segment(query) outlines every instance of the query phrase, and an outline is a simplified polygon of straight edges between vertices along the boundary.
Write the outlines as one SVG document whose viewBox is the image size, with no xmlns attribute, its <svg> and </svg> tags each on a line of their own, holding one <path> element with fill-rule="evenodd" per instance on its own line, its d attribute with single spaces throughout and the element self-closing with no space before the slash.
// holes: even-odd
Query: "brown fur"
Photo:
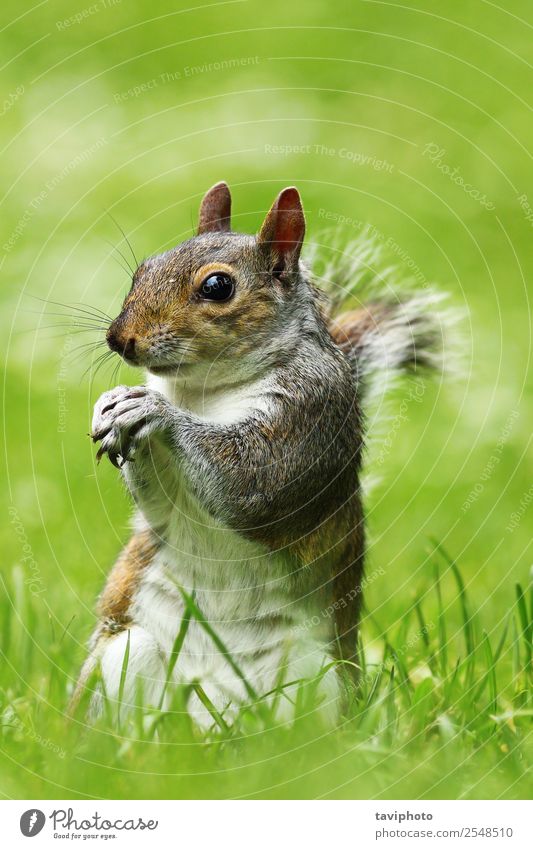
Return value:
<svg viewBox="0 0 533 849">
<path fill-rule="evenodd" d="M 190 490 L 206 510 L 224 525 L 274 551 L 286 550 L 294 561 L 286 592 L 299 602 L 313 597 L 329 626 L 328 654 L 350 662 L 353 671 L 356 660 L 365 544 L 363 510 L 359 480 L 363 442 L 363 420 L 360 405 L 364 385 L 358 382 L 358 364 L 368 355 L 375 333 L 399 320 L 393 307 L 381 302 L 331 318 L 326 304 L 298 262 L 305 231 L 305 219 L 297 190 L 286 188 L 274 202 L 256 238 L 230 231 L 231 199 L 227 185 L 219 183 L 207 193 L 201 205 L 198 236 L 142 263 L 134 275 L 132 287 L 107 334 L 112 348 L 155 374 L 178 374 L 187 381 L 189 365 L 223 366 L 217 374 L 245 383 L 249 375 L 269 374 L 267 410 L 231 424 L 219 426 L 175 406 L 153 437 L 162 439 L 171 461 L 177 460 Z M 119 557 L 100 600 L 97 641 L 130 625 L 130 602 L 142 575 L 160 546 L 155 531 L 135 534 Z M 217 302 L 206 300 L 201 291 L 203 280 L 216 272 L 229 275 L 234 285 L 231 298 Z M 414 355 L 405 345 L 399 367 L 408 366 Z M 144 485 L 158 470 L 145 468 L 138 480 Z M 143 486 L 131 491 L 142 501 Z M 410 331 L 411 323 L 402 315 L 401 320 Z M 92 660 L 82 675 L 90 675 Z"/>
<path fill-rule="evenodd" d="M 109 575 L 104 589 L 98 601 L 97 610 L 100 622 L 92 638 L 92 650 L 81 670 L 68 706 L 67 713 L 71 718 L 75 715 L 86 687 L 98 664 L 99 650 L 104 642 L 109 639 L 116 633 L 130 626 L 131 620 L 129 613 L 130 604 L 137 588 L 143 571 L 149 566 L 159 547 L 159 541 L 151 531 L 148 530 L 134 533 L 118 557 Z"/>
<path fill-rule="evenodd" d="M 329 321 L 329 332 L 337 345 L 346 355 L 356 351 L 365 335 L 373 331 L 379 330 L 380 322 L 388 310 L 385 305 L 369 305 L 358 309 L 342 313 Z"/>
<path fill-rule="evenodd" d="M 129 339 L 135 339 L 136 356 L 132 363 L 142 366 L 162 337 L 183 340 L 189 344 L 181 365 L 224 357 L 233 357 L 247 354 L 257 343 L 258 334 L 265 333 L 275 315 L 276 297 L 259 259 L 254 238 L 227 234 L 205 234 L 200 243 L 190 240 L 165 254 L 146 260 L 135 273 L 131 290 L 126 298 L 120 315 L 111 325 L 107 335 L 117 340 L 118 348 L 124 350 Z M 214 303 L 200 299 L 198 293 L 203 279 L 217 271 L 228 272 L 237 284 L 235 297 L 226 303 Z"/>
<path fill-rule="evenodd" d="M 99 599 L 97 611 L 104 624 L 106 630 L 113 632 L 120 630 L 129 624 L 129 607 L 133 596 L 138 586 L 142 573 L 151 562 L 159 547 L 159 543 L 156 536 L 151 531 L 147 530 L 133 535 L 119 556 L 109 576 L 105 587 Z"/>
<path fill-rule="evenodd" d="M 324 605 L 337 604 L 330 623 L 337 648 L 344 656 L 354 659 L 360 594 L 348 595 L 361 583 L 364 547 L 363 519 L 358 487 L 362 434 L 357 399 L 349 368 L 338 348 L 353 342 L 361 316 L 347 316 L 346 324 L 325 322 L 321 297 L 309 286 L 324 349 L 314 388 L 307 364 L 288 361 L 285 378 L 278 371 L 278 378 L 291 400 L 283 403 L 275 421 L 241 428 L 235 435 L 216 429 L 192 449 L 214 470 L 233 481 L 231 497 L 239 506 L 225 518 L 232 527 L 274 551 L 286 548 L 294 557 L 301 585 L 310 568 L 321 577 Z M 227 195 L 218 185 L 207 193 L 200 211 L 199 239 L 179 245 L 171 251 L 147 261 L 138 271 L 117 323 L 124 335 L 135 334 L 142 344 L 141 356 L 149 350 L 151 336 L 167 325 L 171 335 L 193 342 L 194 361 L 241 358 L 256 347 L 263 336 L 272 335 L 280 297 L 288 297 L 299 271 L 298 260 L 306 226 L 297 190 L 289 188 L 279 195 L 266 217 L 258 238 L 229 232 Z M 205 277 L 217 271 L 228 272 L 236 282 L 236 295 L 227 303 L 201 302 L 197 293 Z M 302 444 L 318 423 L 327 436 L 322 446 L 314 434 L 309 441 L 310 457 L 304 472 L 300 469 Z M 269 470 L 256 471 L 257 456 L 269 458 Z M 214 516 L 220 509 L 218 501 L 211 506 Z M 329 444 L 328 434 L 335 435 L 335 446 Z"/>
<path fill-rule="evenodd" d="M 218 231 L 222 232 L 230 230 L 231 204 L 231 195 L 227 184 L 223 182 L 219 182 L 212 187 L 205 195 L 202 201 L 199 214 L 198 235 L 208 232 Z"/>
</svg>

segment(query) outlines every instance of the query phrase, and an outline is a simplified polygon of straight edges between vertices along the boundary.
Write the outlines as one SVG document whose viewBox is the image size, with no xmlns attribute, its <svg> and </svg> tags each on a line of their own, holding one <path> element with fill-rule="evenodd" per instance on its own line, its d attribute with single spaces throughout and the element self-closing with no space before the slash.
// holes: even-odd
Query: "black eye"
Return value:
<svg viewBox="0 0 533 849">
<path fill-rule="evenodd" d="M 202 282 L 199 293 L 201 298 L 214 301 L 226 301 L 233 295 L 234 289 L 234 283 L 231 277 L 227 273 L 219 272 L 210 275 Z"/>
</svg>

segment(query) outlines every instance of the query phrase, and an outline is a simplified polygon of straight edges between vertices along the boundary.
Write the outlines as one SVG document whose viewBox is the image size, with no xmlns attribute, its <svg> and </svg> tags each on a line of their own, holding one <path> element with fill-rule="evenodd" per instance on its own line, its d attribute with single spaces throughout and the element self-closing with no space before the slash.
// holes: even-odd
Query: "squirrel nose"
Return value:
<svg viewBox="0 0 533 849">
<path fill-rule="evenodd" d="M 126 340 L 110 328 L 106 337 L 109 348 L 120 355 L 129 360 L 134 360 L 136 355 L 136 340 L 133 336 L 126 339 Z"/>
<path fill-rule="evenodd" d="M 123 352 L 123 356 L 127 359 L 131 360 L 135 359 L 136 351 L 135 349 L 136 343 L 135 337 L 129 337 L 124 347 Z"/>
</svg>

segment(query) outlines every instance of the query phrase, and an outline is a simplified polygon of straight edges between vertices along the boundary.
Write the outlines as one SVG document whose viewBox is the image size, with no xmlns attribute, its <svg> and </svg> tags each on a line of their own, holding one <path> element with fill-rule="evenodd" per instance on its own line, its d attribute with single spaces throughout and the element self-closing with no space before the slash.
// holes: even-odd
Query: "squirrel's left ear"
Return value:
<svg viewBox="0 0 533 849">
<path fill-rule="evenodd" d="M 231 209 L 231 195 L 227 183 L 222 181 L 216 184 L 208 190 L 203 199 L 200 207 L 198 229 L 198 235 L 209 232 L 226 232 L 230 231 Z"/>
<path fill-rule="evenodd" d="M 275 276 L 281 277 L 283 273 L 297 270 L 299 257 L 305 233 L 305 220 L 301 200 L 298 190 L 293 187 L 287 187 L 279 194 L 264 221 L 258 236 L 258 244 L 269 251 L 271 263 Z"/>
</svg>

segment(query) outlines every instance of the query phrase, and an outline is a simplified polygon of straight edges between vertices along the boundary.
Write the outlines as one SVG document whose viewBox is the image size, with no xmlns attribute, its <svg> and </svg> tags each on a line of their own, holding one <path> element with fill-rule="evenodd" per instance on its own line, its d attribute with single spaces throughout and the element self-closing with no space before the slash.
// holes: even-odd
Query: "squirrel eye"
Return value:
<svg viewBox="0 0 533 849">
<path fill-rule="evenodd" d="M 202 282 L 199 293 L 201 298 L 206 300 L 219 301 L 219 302 L 228 300 L 233 294 L 234 290 L 234 283 L 231 277 L 227 273 L 219 272 L 210 275 Z"/>
</svg>

